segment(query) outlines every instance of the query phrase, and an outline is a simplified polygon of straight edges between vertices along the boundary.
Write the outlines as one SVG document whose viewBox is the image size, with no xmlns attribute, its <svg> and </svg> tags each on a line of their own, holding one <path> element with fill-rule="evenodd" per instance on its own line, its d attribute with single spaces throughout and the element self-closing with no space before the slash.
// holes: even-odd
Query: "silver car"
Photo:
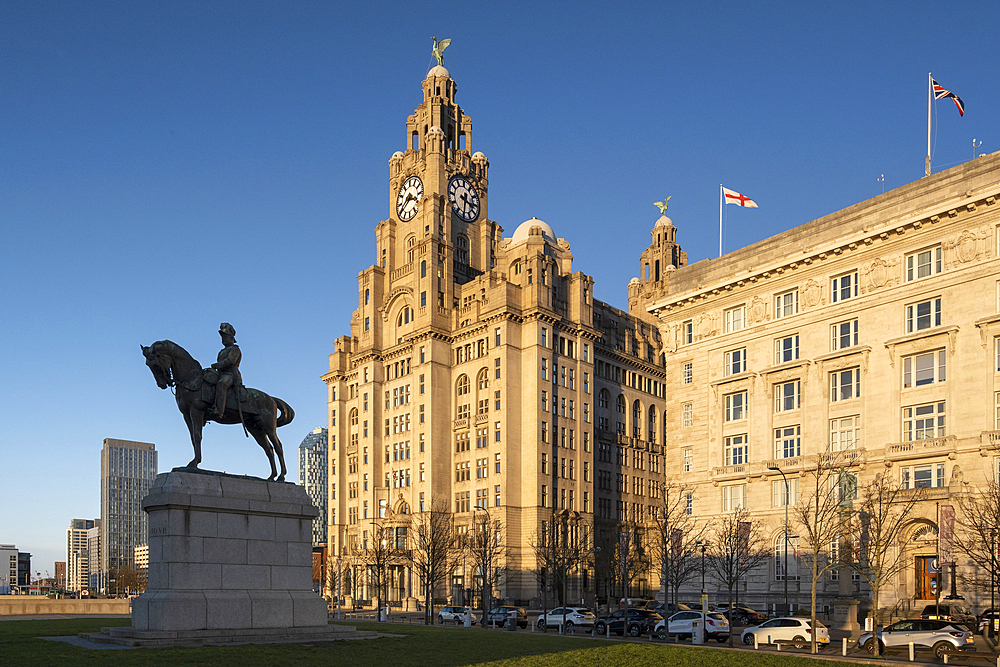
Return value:
<svg viewBox="0 0 1000 667">
<path fill-rule="evenodd" d="M 474 624 L 478 617 L 467 607 L 447 606 L 441 609 L 438 614 L 438 620 L 439 624 L 443 624 L 451 622 L 458 624 L 463 624 L 467 611 L 470 615 L 470 621 Z"/>
<path fill-rule="evenodd" d="M 906 647 L 911 641 L 916 648 L 931 649 L 936 657 L 940 659 L 947 654 L 961 652 L 972 652 L 976 650 L 972 633 L 962 627 L 946 621 L 916 619 L 899 621 L 884 628 L 877 637 L 871 632 L 865 632 L 859 639 L 859 645 L 863 646 L 870 654 L 875 655 L 877 646 L 880 654 L 887 648 L 897 648 Z"/>
</svg>

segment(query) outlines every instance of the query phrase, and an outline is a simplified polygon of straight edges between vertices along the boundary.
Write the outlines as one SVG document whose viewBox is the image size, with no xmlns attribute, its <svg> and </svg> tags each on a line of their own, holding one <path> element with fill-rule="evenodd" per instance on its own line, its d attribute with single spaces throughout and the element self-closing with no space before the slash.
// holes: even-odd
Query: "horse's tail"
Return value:
<svg viewBox="0 0 1000 667">
<path fill-rule="evenodd" d="M 272 397 L 279 409 L 281 414 L 277 419 L 276 426 L 279 427 L 289 424 L 294 418 L 294 412 L 290 406 L 287 403 L 280 399 L 272 396 Z"/>
</svg>

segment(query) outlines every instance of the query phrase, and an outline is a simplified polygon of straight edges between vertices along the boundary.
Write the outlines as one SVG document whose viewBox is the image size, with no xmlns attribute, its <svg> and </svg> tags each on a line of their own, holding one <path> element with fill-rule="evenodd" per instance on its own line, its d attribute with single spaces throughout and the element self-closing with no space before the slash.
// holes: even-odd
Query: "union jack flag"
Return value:
<svg viewBox="0 0 1000 667">
<path fill-rule="evenodd" d="M 957 106 L 960 116 L 964 116 L 964 102 L 958 96 L 942 87 L 937 81 L 932 78 L 932 88 L 935 99 L 951 98 Z"/>
</svg>

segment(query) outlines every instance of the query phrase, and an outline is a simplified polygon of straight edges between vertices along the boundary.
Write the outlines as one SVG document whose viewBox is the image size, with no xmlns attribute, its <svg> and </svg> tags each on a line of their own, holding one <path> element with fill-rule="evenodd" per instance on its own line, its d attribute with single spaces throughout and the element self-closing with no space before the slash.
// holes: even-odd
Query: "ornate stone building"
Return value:
<svg viewBox="0 0 1000 667">
<path fill-rule="evenodd" d="M 784 485 L 777 467 L 789 477 L 793 505 L 817 453 L 840 451 L 861 484 L 882 473 L 910 488 L 925 487 L 916 513 L 905 529 L 900 544 L 907 565 L 882 594 L 886 605 L 919 606 L 936 595 L 937 508 L 956 504 L 956 495 L 985 485 L 997 475 L 1000 452 L 1000 234 L 1000 154 L 993 154 L 933 175 L 721 257 L 647 274 L 653 247 L 642 256 L 642 277 L 629 286 L 630 311 L 657 317 L 667 350 L 668 469 L 681 471 L 694 496 L 694 516 L 709 518 L 742 505 L 766 520 L 777 557 L 783 547 Z M 784 585 L 781 557 L 745 582 L 749 602 L 764 604 L 778 600 Z M 958 554 L 959 592 L 970 600 L 989 602 L 989 592 L 962 586 L 962 575 L 976 577 L 974 564 Z M 792 558 L 789 571 L 793 602 L 808 603 L 809 585 Z M 838 592 L 834 575 L 822 584 L 825 603 Z M 674 227 L 668 221 L 656 228 L 669 231 L 672 244 Z M 791 536 L 791 552 L 797 553 L 797 536 Z"/>
<path fill-rule="evenodd" d="M 423 101 L 406 122 L 406 148 L 389 159 L 389 217 L 376 225 L 376 262 L 358 275 L 358 307 L 351 318 L 350 334 L 337 339 L 325 379 L 329 392 L 330 487 L 329 536 L 332 552 L 345 558 L 347 592 L 362 599 L 374 598 L 361 556 L 378 539 L 390 539 L 403 553 L 413 548 L 412 516 L 443 502 L 454 514 L 459 533 L 469 530 L 478 512 L 496 522 L 506 557 L 493 594 L 513 601 L 539 598 L 533 542 L 555 512 L 572 519 L 590 549 L 595 535 L 607 537 L 618 516 L 644 515 L 662 468 L 664 373 L 658 328 L 593 299 L 593 278 L 574 269 L 570 244 L 544 222 L 533 218 L 517 226 L 510 238 L 489 215 L 489 162 L 482 152 L 472 152 L 471 120 L 456 102 L 456 85 L 445 68 L 437 65 L 422 82 Z M 421 595 L 421 585 L 405 558 L 395 557 L 388 569 L 389 600 Z M 441 597 L 478 586 L 472 564 L 462 558 Z M 597 587 L 589 566 L 578 570 L 567 592 L 571 599 L 594 595 Z M 618 459 L 630 460 L 626 448 L 643 452 L 641 464 L 622 479 L 620 466 L 597 451 L 614 448 Z M 638 414 L 641 428 L 625 429 Z M 609 482 L 613 467 L 619 475 L 615 487 Z M 647 577 L 634 584 L 649 590 Z"/>
</svg>

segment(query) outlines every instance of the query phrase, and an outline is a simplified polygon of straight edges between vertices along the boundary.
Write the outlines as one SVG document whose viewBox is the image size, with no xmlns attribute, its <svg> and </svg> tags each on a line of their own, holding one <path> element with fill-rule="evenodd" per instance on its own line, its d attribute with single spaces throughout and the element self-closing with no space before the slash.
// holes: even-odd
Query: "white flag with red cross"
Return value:
<svg viewBox="0 0 1000 667">
<path fill-rule="evenodd" d="M 750 198 L 727 188 L 723 187 L 724 200 L 726 204 L 734 204 L 744 207 L 758 208 L 758 205 Z"/>
</svg>

